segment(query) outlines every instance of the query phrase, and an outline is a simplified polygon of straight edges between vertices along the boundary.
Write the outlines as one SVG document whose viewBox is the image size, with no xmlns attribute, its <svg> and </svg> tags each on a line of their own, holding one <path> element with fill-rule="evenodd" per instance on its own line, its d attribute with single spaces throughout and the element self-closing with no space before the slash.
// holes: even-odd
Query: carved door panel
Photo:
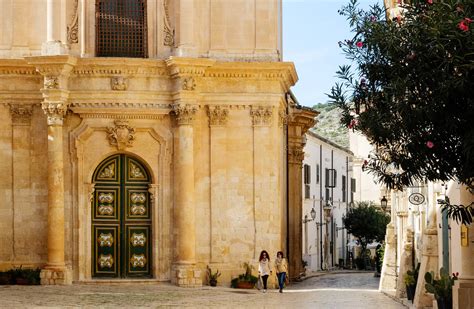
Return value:
<svg viewBox="0 0 474 309">
<path fill-rule="evenodd" d="M 144 165 L 137 160 L 122 154 L 118 154 L 108 158 L 99 165 L 94 174 L 93 179 L 95 185 L 94 202 L 92 212 L 92 257 L 93 265 L 92 273 L 94 277 L 130 278 L 135 277 L 151 277 L 151 213 L 148 189 L 150 177 Z"/>
</svg>

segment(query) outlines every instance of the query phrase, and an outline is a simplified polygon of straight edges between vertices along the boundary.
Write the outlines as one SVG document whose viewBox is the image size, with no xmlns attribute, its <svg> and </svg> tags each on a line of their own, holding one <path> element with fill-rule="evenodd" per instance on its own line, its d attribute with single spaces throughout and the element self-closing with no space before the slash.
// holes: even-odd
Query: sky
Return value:
<svg viewBox="0 0 474 309">
<path fill-rule="evenodd" d="M 344 16 L 340 16 L 337 11 L 350 0 L 283 0 L 283 61 L 294 61 L 299 80 L 292 90 L 300 104 L 311 107 L 318 103 L 325 103 L 329 99 L 324 93 L 329 93 L 331 88 L 336 83 L 335 73 L 340 65 L 348 63 L 338 45 L 339 41 L 352 38 L 349 25 Z M 366 8 L 373 4 L 378 3 L 382 4 L 383 0 L 359 0 L 360 6 Z"/>
</svg>

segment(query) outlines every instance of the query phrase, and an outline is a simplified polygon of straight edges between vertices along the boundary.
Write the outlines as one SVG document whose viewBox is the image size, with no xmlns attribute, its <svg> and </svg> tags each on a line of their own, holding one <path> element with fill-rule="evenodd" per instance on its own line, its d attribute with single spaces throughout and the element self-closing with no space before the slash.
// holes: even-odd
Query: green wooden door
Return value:
<svg viewBox="0 0 474 309">
<path fill-rule="evenodd" d="M 151 212 L 148 189 L 150 182 L 150 176 L 144 165 L 137 160 L 124 154 L 118 154 L 110 157 L 103 161 L 94 172 L 93 181 L 95 185 L 94 200 L 92 211 L 92 277 L 125 278 L 138 278 L 151 277 Z"/>
</svg>

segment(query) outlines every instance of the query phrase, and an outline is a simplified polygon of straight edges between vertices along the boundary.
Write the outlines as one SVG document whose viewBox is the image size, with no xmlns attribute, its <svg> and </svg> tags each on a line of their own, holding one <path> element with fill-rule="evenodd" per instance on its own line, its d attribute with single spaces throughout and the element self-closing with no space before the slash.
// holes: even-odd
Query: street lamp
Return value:
<svg viewBox="0 0 474 309">
<path fill-rule="evenodd" d="M 383 198 L 381 200 L 381 207 L 384 212 L 385 212 L 387 208 L 388 202 L 385 196 L 383 196 Z"/>
<path fill-rule="evenodd" d="M 310 215 L 313 221 L 314 220 L 316 219 L 316 212 L 314 208 L 315 207 L 313 207 L 310 212 Z"/>
</svg>

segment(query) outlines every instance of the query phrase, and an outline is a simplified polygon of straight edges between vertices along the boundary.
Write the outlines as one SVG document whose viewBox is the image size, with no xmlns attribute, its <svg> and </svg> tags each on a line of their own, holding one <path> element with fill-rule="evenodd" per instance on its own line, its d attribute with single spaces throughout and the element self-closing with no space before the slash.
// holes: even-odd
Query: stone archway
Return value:
<svg viewBox="0 0 474 309">
<path fill-rule="evenodd" d="M 91 218 L 91 226 L 92 246 L 91 250 L 92 278 L 148 278 L 152 276 L 152 209 L 150 199 L 149 186 L 151 182 L 151 176 L 145 165 L 140 160 L 125 154 L 115 154 L 102 161 L 95 170 L 92 179 L 95 189 L 93 199 Z"/>
</svg>

